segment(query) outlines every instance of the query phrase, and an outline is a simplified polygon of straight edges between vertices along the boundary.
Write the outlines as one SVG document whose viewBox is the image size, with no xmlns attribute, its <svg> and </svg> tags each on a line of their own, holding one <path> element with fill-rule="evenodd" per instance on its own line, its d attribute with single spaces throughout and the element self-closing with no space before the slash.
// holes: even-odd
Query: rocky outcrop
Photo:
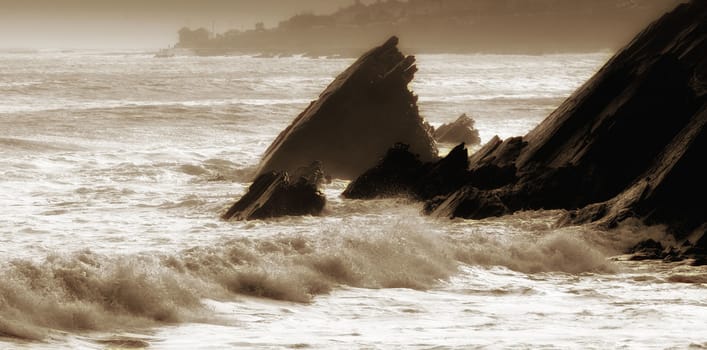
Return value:
<svg viewBox="0 0 707 350">
<path fill-rule="evenodd" d="M 648 239 L 638 243 L 625 253 L 630 254 L 629 260 L 635 261 L 650 260 L 662 260 L 669 262 L 680 258 L 677 250 L 673 248 L 666 248 L 659 242 L 652 239 Z"/>
<path fill-rule="evenodd" d="M 343 197 L 351 199 L 369 199 L 413 194 L 415 185 L 419 178 L 423 167 L 423 163 L 418 156 L 409 151 L 409 146 L 404 144 L 399 143 L 390 149 L 377 165 L 364 173 L 355 180 L 350 183 L 342 194 Z"/>
<path fill-rule="evenodd" d="M 269 172 L 258 176 L 246 193 L 221 217 L 226 220 L 250 220 L 284 216 L 309 215 L 317 215 L 321 213 L 326 203 L 326 198 L 319 190 L 319 186 L 323 180 L 323 174 L 320 163 L 313 164 L 296 170 L 292 177 L 286 172 Z"/>
<path fill-rule="evenodd" d="M 460 217 L 468 219 L 481 219 L 491 217 L 497 217 L 512 213 L 494 191 L 484 191 L 470 185 L 466 185 L 445 198 L 437 198 L 426 203 L 424 209 L 425 213 L 435 216 L 442 217 Z"/>
<path fill-rule="evenodd" d="M 405 56 L 397 49 L 398 39 L 392 36 L 386 43 L 366 53 L 335 79 L 323 93 L 282 132 L 265 152 L 256 175 L 261 175 L 274 171 L 290 171 L 316 160 L 320 161 L 330 176 L 345 179 L 353 179 L 375 164 L 388 148 L 398 142 L 407 144 L 412 152 L 419 155 L 421 161 L 436 160 L 437 154 L 435 143 L 418 112 L 417 97 L 407 88 L 416 71 L 414 56 Z"/>
<path fill-rule="evenodd" d="M 609 228 L 630 217 L 637 217 L 649 224 L 664 224 L 681 241 L 681 249 L 687 253 L 704 253 L 707 210 L 705 177 L 700 170 L 707 153 L 706 125 L 707 117 L 707 1 L 692 1 L 677 8 L 650 26 L 613 58 L 588 82 L 576 92 L 542 123 L 525 137 L 505 141 L 493 140 L 471 159 L 472 179 L 468 185 L 486 190 L 482 194 L 463 188 L 432 211 L 438 215 L 472 217 L 484 217 L 480 213 L 500 214 L 499 201 L 511 212 L 524 209 L 574 209 L 562 223 L 567 224 L 594 222 Z M 459 208 L 474 205 L 475 210 L 465 211 Z"/>
<path fill-rule="evenodd" d="M 440 195 L 447 195 L 465 183 L 468 175 L 468 152 L 464 144 L 457 145 L 447 156 L 436 162 L 421 162 L 418 155 L 412 153 L 407 145 L 397 144 L 387 152 L 386 156 L 375 166 L 350 183 L 343 193 L 344 197 L 352 199 L 366 199 L 397 196 L 411 196 L 420 200 L 428 200 Z"/>
<path fill-rule="evenodd" d="M 481 142 L 478 130 L 474 128 L 475 121 L 470 117 L 463 113 L 458 119 L 451 123 L 441 125 L 441 126 L 435 129 L 433 135 L 436 141 L 440 143 L 444 143 L 455 144 L 464 143 L 468 146 L 474 146 L 480 144 Z"/>
<path fill-rule="evenodd" d="M 417 181 L 415 188 L 416 197 L 426 200 L 430 199 L 443 195 L 447 195 L 451 193 L 467 182 L 469 174 L 468 172 L 469 160 L 468 152 L 464 143 L 461 143 L 453 149 L 443 158 L 439 161 L 427 164 L 423 168 L 420 178 Z"/>
<path fill-rule="evenodd" d="M 678 7 L 648 27 L 535 129 L 525 136 L 502 141 L 496 137 L 470 158 L 468 180 L 448 197 L 427 202 L 426 211 L 439 216 L 475 218 L 501 215 L 521 210 L 544 209 L 568 209 L 573 211 L 563 220 L 563 224 L 594 223 L 610 228 L 630 217 L 636 217 L 649 224 L 664 224 L 677 239 L 684 254 L 705 254 L 707 241 L 707 188 L 704 174 L 700 170 L 707 156 L 707 53 L 707 1 L 693 0 Z"/>
<path fill-rule="evenodd" d="M 707 194 L 704 172 L 698 170 L 703 168 L 707 153 L 707 106 L 703 104 L 701 111 L 695 114 L 691 119 L 656 158 L 651 167 L 644 172 L 633 184 L 616 196 L 606 201 L 590 205 L 581 209 L 570 212 L 564 220 L 565 224 L 595 222 L 610 229 L 629 217 L 640 217 L 648 224 L 664 224 L 680 241 L 680 249 L 686 256 L 703 256 L 707 251 Z"/>
</svg>

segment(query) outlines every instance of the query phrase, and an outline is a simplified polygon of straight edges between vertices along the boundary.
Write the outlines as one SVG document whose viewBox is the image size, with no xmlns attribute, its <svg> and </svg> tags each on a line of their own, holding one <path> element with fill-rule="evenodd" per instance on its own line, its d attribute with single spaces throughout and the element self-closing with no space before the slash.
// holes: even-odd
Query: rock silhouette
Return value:
<svg viewBox="0 0 707 350">
<path fill-rule="evenodd" d="M 426 211 L 434 215 L 475 219 L 506 214 L 521 210 L 546 209 L 565 209 L 572 210 L 561 223 L 570 224 L 594 222 L 610 229 L 629 217 L 636 217 L 648 224 L 664 224 L 681 243 L 683 254 L 698 256 L 705 253 L 707 241 L 707 190 L 704 173 L 700 170 L 707 156 L 707 103 L 707 1 L 694 0 L 681 5 L 652 24 L 616 55 L 592 78 L 580 88 L 543 122 L 524 137 L 516 137 L 503 141 L 495 137 L 471 157 L 466 182 L 446 198 L 438 198 L 426 204 Z"/>
<path fill-rule="evenodd" d="M 226 220 L 250 220 L 284 216 L 309 215 L 319 215 L 326 204 L 326 197 L 318 190 L 324 176 L 320 164 L 314 162 L 311 166 L 299 168 L 291 178 L 288 172 L 269 172 L 258 176 L 246 193 L 221 217 Z"/>
<path fill-rule="evenodd" d="M 321 162 L 328 175 L 344 179 L 353 179 L 375 164 L 379 158 L 393 145 L 398 142 L 407 144 L 412 152 L 419 155 L 421 161 L 429 161 L 438 157 L 435 143 L 418 112 L 417 97 L 407 88 L 417 69 L 414 56 L 405 56 L 397 49 L 398 37 L 392 37 L 382 45 L 366 53 L 335 79 L 324 92 L 283 131 L 266 151 L 256 175 L 262 175 L 272 171 L 292 171 L 303 165 L 316 160 Z"/>
<path fill-rule="evenodd" d="M 418 155 L 412 153 L 407 145 L 399 144 L 390 149 L 377 165 L 349 184 L 343 193 L 344 197 L 354 199 L 366 199 L 397 196 L 411 196 L 420 200 L 428 200 L 440 195 L 447 195 L 466 182 L 468 164 L 468 152 L 463 143 L 453 149 L 446 157 L 434 162 L 421 162 Z"/>
<path fill-rule="evenodd" d="M 452 123 L 444 124 L 434 130 L 433 136 L 437 142 L 455 144 L 464 143 L 469 146 L 479 145 L 481 141 L 478 130 L 474 128 L 475 121 L 470 117 L 463 113 L 459 118 Z"/>
<path fill-rule="evenodd" d="M 575 223 L 601 221 L 611 228 L 627 217 L 637 216 L 652 224 L 666 223 L 677 236 L 683 237 L 705 223 L 707 208 L 702 200 L 706 194 L 704 180 L 697 170 L 699 162 L 705 159 L 705 95 L 707 79 L 707 4 L 703 1 L 694 1 L 680 6 L 651 25 L 614 57 L 589 81 L 566 101 L 540 125 L 523 138 L 504 142 L 516 145 L 505 147 L 497 140 L 490 142 L 472 162 L 472 177 L 489 178 L 477 174 L 483 169 L 493 169 L 496 173 L 503 168 L 516 167 L 515 174 L 496 184 L 481 183 L 478 187 L 487 188 L 512 211 L 526 209 L 585 208 L 572 213 L 566 222 Z"/>
<path fill-rule="evenodd" d="M 397 144 L 391 148 L 376 166 L 370 169 L 349 184 L 342 195 L 347 198 L 354 199 L 367 199 L 396 196 L 401 195 L 413 195 L 415 191 L 415 185 L 421 175 L 423 165 L 418 156 L 409 151 L 409 146 L 404 144 Z"/>
</svg>

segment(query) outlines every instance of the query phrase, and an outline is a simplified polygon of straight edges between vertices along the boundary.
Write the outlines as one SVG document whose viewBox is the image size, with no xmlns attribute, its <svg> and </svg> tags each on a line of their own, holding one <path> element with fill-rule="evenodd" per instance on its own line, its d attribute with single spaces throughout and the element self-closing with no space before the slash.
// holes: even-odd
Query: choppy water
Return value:
<svg viewBox="0 0 707 350">
<path fill-rule="evenodd" d="M 479 221 L 441 220 L 420 216 L 421 205 L 403 200 L 350 201 L 337 197 L 347 183 L 337 180 L 326 189 L 329 202 L 326 215 L 250 222 L 223 222 L 218 217 L 247 188 L 253 166 L 274 137 L 351 61 L 334 59 L 225 57 L 156 59 L 142 52 L 44 51 L 0 54 L 0 348 L 34 349 L 144 347 L 157 349 L 226 348 L 562 348 L 707 348 L 707 270 L 675 264 L 625 262 L 616 256 L 643 236 L 662 237 L 661 229 L 628 224 L 615 233 L 598 232 L 588 227 L 552 228 L 560 212 L 526 212 L 504 218 Z M 421 111 L 434 126 L 454 119 L 463 112 L 475 117 L 483 139 L 525 134 L 606 61 L 608 54 L 534 56 L 418 56 L 420 71 L 412 87 L 420 97 Z"/>
</svg>

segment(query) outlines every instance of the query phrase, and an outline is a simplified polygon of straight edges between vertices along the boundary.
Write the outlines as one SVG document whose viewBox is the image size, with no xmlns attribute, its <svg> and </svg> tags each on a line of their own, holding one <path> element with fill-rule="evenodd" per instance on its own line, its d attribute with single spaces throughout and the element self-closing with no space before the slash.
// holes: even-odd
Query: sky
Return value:
<svg viewBox="0 0 707 350">
<path fill-rule="evenodd" d="M 234 29 L 246 29 L 261 21 L 269 27 L 276 26 L 278 22 L 298 13 L 309 12 L 322 14 L 334 12 L 338 8 L 352 4 L 355 0 L 0 0 L 0 48 L 113 48 L 160 49 L 176 43 L 177 39 L 176 31 L 183 26 L 213 28 L 218 32 Z"/>
</svg>

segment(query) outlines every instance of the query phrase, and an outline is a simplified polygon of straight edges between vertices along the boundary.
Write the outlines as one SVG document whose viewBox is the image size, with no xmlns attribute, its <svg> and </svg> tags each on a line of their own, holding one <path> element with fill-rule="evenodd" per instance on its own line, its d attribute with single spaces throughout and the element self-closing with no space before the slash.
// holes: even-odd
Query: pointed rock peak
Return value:
<svg viewBox="0 0 707 350">
<path fill-rule="evenodd" d="M 416 70 L 414 57 L 403 55 L 396 47 L 399 38 L 392 37 L 382 45 L 367 52 L 342 73 L 319 95 L 319 99 L 311 103 L 276 139 L 265 153 L 259 166 L 258 175 L 273 171 L 286 171 L 291 172 L 318 159 L 329 176 L 345 179 L 353 179 L 375 164 L 394 143 L 403 143 L 409 145 L 410 152 L 419 155 L 422 162 L 437 159 L 437 150 L 435 142 L 419 113 L 416 96 L 409 90 L 408 84 L 413 78 Z"/>
<path fill-rule="evenodd" d="M 463 143 L 461 143 L 453 148 L 449 153 L 448 157 L 452 155 L 456 156 L 457 155 L 463 154 L 468 155 L 468 150 L 467 152 L 466 144 L 462 142 Z"/>
<path fill-rule="evenodd" d="M 384 47 L 396 47 L 399 43 L 399 38 L 396 36 L 392 36 L 381 46 Z"/>
<path fill-rule="evenodd" d="M 442 125 L 436 129 L 435 129 L 433 134 L 436 140 L 441 143 L 456 144 L 463 142 L 471 146 L 479 145 L 481 141 L 478 130 L 474 128 L 475 120 L 465 114 L 460 115 L 454 122 Z"/>
</svg>

